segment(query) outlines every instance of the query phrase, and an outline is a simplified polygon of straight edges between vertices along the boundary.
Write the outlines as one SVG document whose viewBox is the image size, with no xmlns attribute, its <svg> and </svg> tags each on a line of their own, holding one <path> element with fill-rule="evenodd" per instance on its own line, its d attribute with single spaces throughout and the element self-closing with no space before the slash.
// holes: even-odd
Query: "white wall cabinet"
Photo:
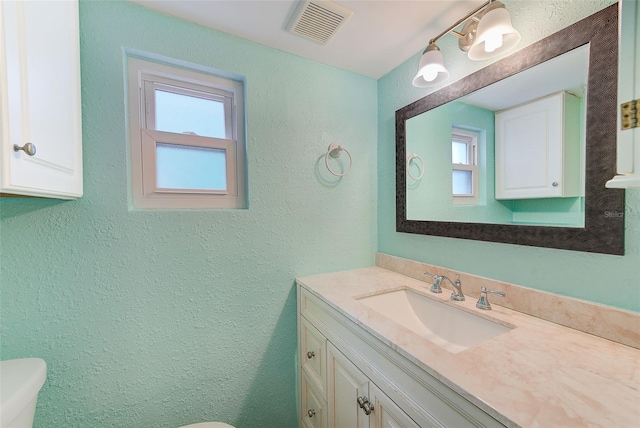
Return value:
<svg viewBox="0 0 640 428">
<path fill-rule="evenodd" d="M 618 95 L 618 108 L 622 111 L 622 104 L 630 103 L 632 99 L 636 101 L 635 115 L 640 118 L 640 107 L 637 102 L 640 98 L 640 5 L 638 0 L 619 0 L 619 9 L 620 24 L 619 33 Z M 623 129 L 620 111 L 618 115 L 617 156 L 617 175 L 605 184 L 607 188 L 633 188 L 640 187 L 640 126 Z"/>
<path fill-rule="evenodd" d="M 495 155 L 496 159 L 496 199 L 523 199 L 582 196 L 581 139 L 580 126 L 581 122 L 580 99 L 563 91 L 556 94 L 516 107 L 496 113 L 495 119 L 496 127 Z"/>
<path fill-rule="evenodd" d="M 457 428 L 474 427 L 502 427 L 503 425 L 371 334 L 298 284 L 298 327 L 300 390 L 300 426 L 311 428 L 378 428 L 453 427 Z"/>
<path fill-rule="evenodd" d="M 78 0 L 32 2 L 24 0 L 0 0 L 0 115 L 1 119 L 0 190 L 3 194 L 12 194 L 67 199 L 78 198 L 83 194 L 82 163 Z M 29 142 L 36 151 L 30 154 L 23 150 L 15 151 L 13 146 L 24 147 Z"/>
</svg>

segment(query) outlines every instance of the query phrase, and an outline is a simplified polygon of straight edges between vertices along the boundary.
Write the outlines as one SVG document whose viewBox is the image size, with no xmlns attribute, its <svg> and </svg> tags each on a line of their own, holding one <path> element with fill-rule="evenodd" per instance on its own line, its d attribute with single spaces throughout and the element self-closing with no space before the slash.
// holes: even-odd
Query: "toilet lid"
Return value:
<svg viewBox="0 0 640 428">
<path fill-rule="evenodd" d="M 192 424 L 181 427 L 179 428 L 234 428 L 234 427 L 225 423 L 217 422 L 204 422 L 200 423 Z"/>
</svg>

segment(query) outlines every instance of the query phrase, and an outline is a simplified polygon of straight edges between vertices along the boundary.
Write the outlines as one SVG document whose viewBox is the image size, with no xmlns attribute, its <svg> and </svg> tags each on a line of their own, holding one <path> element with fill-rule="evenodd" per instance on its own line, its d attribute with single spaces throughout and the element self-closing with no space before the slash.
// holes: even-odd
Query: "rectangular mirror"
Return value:
<svg viewBox="0 0 640 428">
<path fill-rule="evenodd" d="M 605 183 L 616 170 L 616 140 L 617 6 L 613 5 L 589 17 L 397 111 L 396 115 L 397 231 L 404 232 L 622 255 L 624 251 L 624 191 L 605 188 Z"/>
<path fill-rule="evenodd" d="M 586 96 L 589 44 L 573 50 L 453 101 L 406 120 L 406 150 L 415 157 L 407 163 L 408 175 L 406 190 L 407 216 L 408 220 L 453 221 L 501 224 L 520 224 L 577 227 L 584 227 L 584 162 L 586 123 Z M 548 103 L 553 107 L 563 100 L 571 108 L 548 110 Z M 496 147 L 497 127 L 500 123 L 503 138 Z M 559 198 L 557 188 L 571 185 Z M 549 163 L 550 154 L 565 161 Z M 539 143 L 549 137 L 549 145 Z M 499 182 L 502 186 L 504 195 L 500 195 Z M 512 145 L 505 147 L 505 139 Z"/>
</svg>

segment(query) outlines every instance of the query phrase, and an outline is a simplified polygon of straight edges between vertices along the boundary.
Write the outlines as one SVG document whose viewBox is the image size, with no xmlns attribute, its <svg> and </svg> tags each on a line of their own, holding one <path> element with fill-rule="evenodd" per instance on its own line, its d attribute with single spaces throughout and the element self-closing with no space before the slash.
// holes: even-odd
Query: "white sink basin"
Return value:
<svg viewBox="0 0 640 428">
<path fill-rule="evenodd" d="M 384 316 L 452 353 L 458 353 L 508 331 L 512 328 L 455 308 L 442 302 L 434 300 L 408 289 L 399 289 L 376 295 L 358 298 L 358 301 Z"/>
</svg>

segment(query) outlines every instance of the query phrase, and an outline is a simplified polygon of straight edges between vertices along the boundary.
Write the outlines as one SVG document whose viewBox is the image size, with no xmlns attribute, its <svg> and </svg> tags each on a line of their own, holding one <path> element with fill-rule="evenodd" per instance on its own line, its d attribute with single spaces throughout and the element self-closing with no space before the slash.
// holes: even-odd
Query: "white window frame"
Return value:
<svg viewBox="0 0 640 428">
<path fill-rule="evenodd" d="M 467 143 L 467 147 L 468 151 L 467 156 L 469 160 L 469 164 L 452 163 L 452 175 L 454 170 L 470 171 L 472 175 L 472 194 L 455 194 L 452 190 L 453 202 L 454 205 L 467 205 L 478 204 L 479 198 L 479 180 L 478 157 L 478 148 L 479 132 L 458 128 L 454 126 L 452 129 L 452 146 L 454 141 L 463 142 Z"/>
<path fill-rule="evenodd" d="M 231 209 L 246 208 L 246 156 L 245 152 L 243 86 L 242 82 L 204 72 L 148 61 L 135 57 L 128 57 L 129 123 L 132 204 L 134 209 L 203 209 L 224 208 Z M 224 150 L 226 155 L 227 190 L 159 188 L 156 182 L 156 148 L 157 144 Z M 226 138 L 215 138 L 186 133 L 163 132 L 155 129 L 155 90 L 159 90 L 218 101 L 224 103 Z"/>
</svg>

